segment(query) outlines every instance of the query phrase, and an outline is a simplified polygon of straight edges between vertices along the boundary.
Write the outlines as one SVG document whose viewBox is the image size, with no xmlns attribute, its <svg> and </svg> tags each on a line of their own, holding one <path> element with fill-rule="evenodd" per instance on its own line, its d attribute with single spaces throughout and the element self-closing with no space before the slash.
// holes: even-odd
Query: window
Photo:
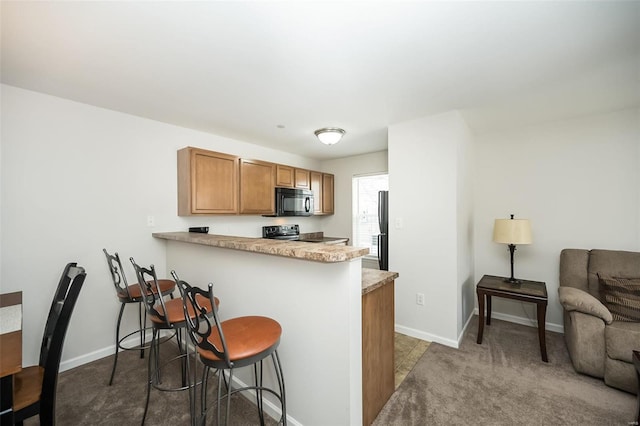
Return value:
<svg viewBox="0 0 640 426">
<path fill-rule="evenodd" d="M 368 247 L 370 251 L 369 255 L 376 258 L 378 254 L 377 237 L 380 232 L 378 221 L 378 192 L 382 190 L 388 190 L 388 174 L 375 174 L 377 175 L 357 176 L 353 177 L 353 246 Z"/>
</svg>

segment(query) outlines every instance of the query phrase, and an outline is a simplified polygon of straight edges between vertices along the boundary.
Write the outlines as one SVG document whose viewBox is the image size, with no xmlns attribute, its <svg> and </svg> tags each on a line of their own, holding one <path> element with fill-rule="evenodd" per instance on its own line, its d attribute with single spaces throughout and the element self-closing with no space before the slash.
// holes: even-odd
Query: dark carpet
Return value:
<svg viewBox="0 0 640 426">
<path fill-rule="evenodd" d="M 459 349 L 450 348 L 433 342 L 379 414 L 373 425 L 460 425 L 464 424 L 487 425 L 620 425 L 627 426 L 633 424 L 636 399 L 634 395 L 608 387 L 602 380 L 576 373 L 572 367 L 562 334 L 550 332 L 546 333 L 549 364 L 541 361 L 538 343 L 537 329 L 493 319 L 491 326 L 485 326 L 483 344 L 477 345 L 477 316 L 466 331 Z"/>
<path fill-rule="evenodd" d="M 602 380 L 576 373 L 571 365 L 562 335 L 547 331 L 548 363 L 543 363 L 540 358 L 536 329 L 497 320 L 485 328 L 483 345 L 476 344 L 477 316 L 465 334 L 460 349 L 453 349 L 433 342 L 393 395 L 374 422 L 375 426 L 398 425 L 614 425 L 629 426 L 633 419 L 636 401 L 635 396 L 606 386 Z M 146 388 L 147 359 L 139 359 L 139 352 L 121 352 L 113 386 L 107 385 L 113 358 L 108 357 L 59 374 L 57 417 L 58 425 L 139 425 L 142 418 Z M 160 392 L 153 389 L 146 425 L 189 425 L 187 392 Z M 259 425 L 256 406 L 241 396 L 233 396 L 231 425 Z M 210 384 L 209 401 L 214 401 L 217 381 L 214 376 Z M 164 374 L 164 383 L 174 383 L 179 375 Z M 215 424 L 215 411 L 210 414 L 207 424 Z M 37 417 L 26 421 L 25 425 L 38 425 Z M 163 352 L 172 351 L 170 344 L 163 344 Z M 277 424 L 271 418 L 267 424 Z"/>
<path fill-rule="evenodd" d="M 124 351 L 119 354 L 118 364 L 113 385 L 108 387 L 108 381 L 113 361 L 113 355 L 64 372 L 59 375 L 56 415 L 57 425 L 65 426 L 88 425 L 141 425 L 146 394 L 147 358 L 141 359 L 139 351 Z M 163 392 L 152 388 L 146 425 L 190 425 L 188 395 L 186 391 L 176 392 Z M 255 425 L 260 423 L 255 403 L 250 402 L 239 394 L 234 394 L 232 398 L 230 425 Z M 164 386 L 179 386 L 181 381 L 180 364 L 173 363 L 163 369 L 162 381 Z M 168 342 L 160 346 L 164 361 L 172 358 L 178 351 L 174 343 Z M 208 404 L 215 402 L 217 386 L 217 376 L 212 376 L 209 381 Z M 216 412 L 213 408 L 208 417 L 207 424 L 216 424 Z M 39 425 L 37 416 L 26 421 L 24 425 Z M 278 423 L 265 415 L 268 426 Z"/>
</svg>

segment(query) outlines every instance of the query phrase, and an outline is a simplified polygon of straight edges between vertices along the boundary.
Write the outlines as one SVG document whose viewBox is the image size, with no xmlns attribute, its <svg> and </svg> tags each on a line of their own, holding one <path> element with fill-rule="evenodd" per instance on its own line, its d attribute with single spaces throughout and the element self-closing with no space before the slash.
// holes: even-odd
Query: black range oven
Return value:
<svg viewBox="0 0 640 426">
<path fill-rule="evenodd" d="M 262 229 L 262 237 L 267 239 L 290 240 L 299 240 L 300 238 L 299 225 L 284 225 L 264 226 Z"/>
</svg>

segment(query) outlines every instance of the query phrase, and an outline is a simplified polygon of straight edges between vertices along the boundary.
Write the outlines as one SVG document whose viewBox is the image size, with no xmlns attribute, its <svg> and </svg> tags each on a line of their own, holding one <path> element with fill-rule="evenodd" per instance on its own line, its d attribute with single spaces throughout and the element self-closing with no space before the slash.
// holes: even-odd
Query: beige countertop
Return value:
<svg viewBox="0 0 640 426">
<path fill-rule="evenodd" d="M 347 244 L 349 240 L 348 238 L 332 237 L 323 237 L 321 238 L 320 238 L 301 239 L 301 242 L 309 242 L 327 244 Z"/>
<path fill-rule="evenodd" d="M 237 250 L 294 258 L 327 263 L 332 263 L 348 261 L 368 254 L 368 248 L 294 241 L 286 241 L 269 239 L 194 233 L 184 232 L 163 232 L 151 234 L 156 238 Z"/>
<path fill-rule="evenodd" d="M 345 237 L 326 237 L 323 232 L 315 232 L 311 233 L 300 233 L 300 239 L 307 242 L 311 242 L 327 244 L 348 244 L 349 239 Z"/>
<path fill-rule="evenodd" d="M 381 270 L 366 268 L 362 268 L 362 293 L 363 295 L 372 291 L 382 286 L 395 280 L 399 275 L 397 272 L 394 272 Z"/>
</svg>

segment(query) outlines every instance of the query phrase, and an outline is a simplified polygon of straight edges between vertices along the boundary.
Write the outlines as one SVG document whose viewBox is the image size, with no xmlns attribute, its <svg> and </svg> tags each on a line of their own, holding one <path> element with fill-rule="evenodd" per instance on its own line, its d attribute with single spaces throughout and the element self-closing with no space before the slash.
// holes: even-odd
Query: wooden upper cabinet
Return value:
<svg viewBox="0 0 640 426">
<path fill-rule="evenodd" d="M 335 175 L 312 171 L 310 173 L 310 188 L 314 195 L 314 215 L 327 215 L 334 214 L 334 176 Z"/>
<path fill-rule="evenodd" d="M 323 184 L 322 193 L 322 208 L 323 214 L 334 214 L 334 175 L 330 174 L 323 174 L 322 177 Z"/>
<path fill-rule="evenodd" d="M 275 214 L 275 192 L 276 172 L 277 168 L 275 164 L 257 160 L 240 159 L 240 214 Z"/>
<path fill-rule="evenodd" d="M 275 214 L 275 187 L 310 189 L 314 195 L 314 214 L 319 215 L 334 214 L 334 175 L 326 174 L 258 160 L 242 159 L 236 156 L 187 146 L 177 152 L 178 168 L 178 216 L 223 214 L 271 215 Z"/>
<path fill-rule="evenodd" d="M 178 151 L 178 216 L 185 216 L 197 214 L 238 214 L 238 157 L 197 148 L 187 147 Z"/>
<path fill-rule="evenodd" d="M 276 167 L 276 186 L 281 187 L 287 187 L 294 188 L 294 168 L 292 167 L 278 164 Z"/>
<path fill-rule="evenodd" d="M 314 215 L 323 215 L 322 205 L 323 206 L 322 200 L 323 196 L 323 184 L 322 173 L 313 171 L 310 171 L 310 188 L 313 193 L 314 197 Z"/>
<path fill-rule="evenodd" d="M 306 189 L 310 189 L 310 171 L 303 169 L 295 169 L 294 173 L 295 179 L 295 188 Z"/>
</svg>

